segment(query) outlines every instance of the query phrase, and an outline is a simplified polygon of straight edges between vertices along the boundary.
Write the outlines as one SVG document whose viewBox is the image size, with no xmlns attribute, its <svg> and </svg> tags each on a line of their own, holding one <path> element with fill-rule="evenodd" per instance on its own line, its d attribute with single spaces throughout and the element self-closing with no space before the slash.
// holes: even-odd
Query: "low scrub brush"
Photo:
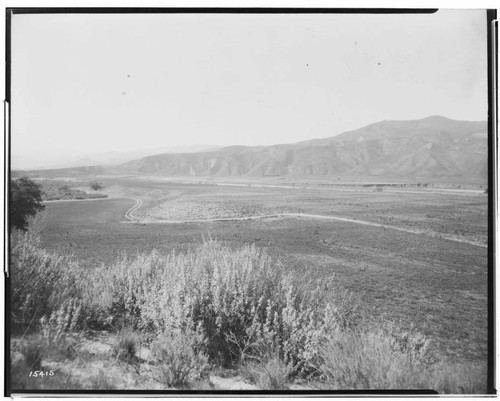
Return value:
<svg viewBox="0 0 500 401">
<path fill-rule="evenodd" d="M 291 364 L 287 364 L 277 357 L 273 357 L 265 361 L 259 362 L 249 362 L 241 367 L 241 371 L 243 376 L 252 383 L 256 384 L 260 389 L 267 390 L 285 390 L 289 389 L 290 381 L 293 371 Z"/>
<path fill-rule="evenodd" d="M 140 335 L 129 328 L 123 328 L 118 334 L 116 343 L 112 346 L 112 355 L 117 358 L 127 363 L 133 363 L 137 362 L 139 350 L 140 350 Z"/>
<path fill-rule="evenodd" d="M 208 360 L 208 356 L 202 351 L 205 340 L 203 336 L 200 332 L 173 332 L 162 334 L 151 346 L 152 355 L 158 370 L 158 380 L 170 387 L 185 387 L 189 382 L 206 378 L 210 367 Z"/>
<path fill-rule="evenodd" d="M 413 329 L 403 330 L 391 324 L 380 328 L 369 328 L 353 330 L 336 330 L 320 350 L 322 362 L 320 369 L 323 381 L 327 388 L 347 390 L 352 389 L 430 389 L 442 393 L 454 393 L 458 394 L 481 393 L 486 391 L 486 369 L 482 366 L 471 365 L 467 366 L 460 364 L 444 362 L 436 362 L 429 354 L 429 340 L 424 336 Z"/>
<path fill-rule="evenodd" d="M 79 296 L 78 288 L 80 279 L 83 281 L 82 273 L 76 264 L 68 258 L 52 254 L 40 248 L 38 235 L 28 232 L 13 238 L 13 246 L 10 257 L 10 270 L 12 275 L 11 288 L 11 307 L 13 324 L 22 324 L 26 330 L 35 328 L 38 321 L 42 316 L 48 316 L 63 305 L 67 300 Z"/>
</svg>

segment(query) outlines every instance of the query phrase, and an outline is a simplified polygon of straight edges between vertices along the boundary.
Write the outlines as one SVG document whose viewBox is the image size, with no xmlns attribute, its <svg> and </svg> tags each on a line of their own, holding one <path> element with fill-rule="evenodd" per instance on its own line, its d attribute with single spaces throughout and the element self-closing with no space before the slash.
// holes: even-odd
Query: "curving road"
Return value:
<svg viewBox="0 0 500 401">
<path fill-rule="evenodd" d="M 138 222 L 141 220 L 132 214 L 141 207 L 143 202 L 140 199 L 135 201 L 137 202 L 129 209 L 125 212 L 125 218 L 129 220 L 130 221 Z"/>
</svg>

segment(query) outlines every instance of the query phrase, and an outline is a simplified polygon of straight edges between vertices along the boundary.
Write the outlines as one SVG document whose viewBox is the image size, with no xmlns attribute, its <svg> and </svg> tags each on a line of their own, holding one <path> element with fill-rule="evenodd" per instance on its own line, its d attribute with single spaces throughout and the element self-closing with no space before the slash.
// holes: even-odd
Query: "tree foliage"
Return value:
<svg viewBox="0 0 500 401">
<path fill-rule="evenodd" d="M 15 228 L 26 231 L 28 227 L 28 218 L 34 216 L 38 212 L 44 209 L 46 207 L 42 203 L 42 191 L 41 186 L 26 177 L 23 177 L 16 180 L 11 180 L 10 184 L 9 207 L 10 231 Z"/>
<path fill-rule="evenodd" d="M 102 183 L 97 181 L 93 181 L 90 185 L 91 189 L 95 190 L 96 191 L 97 191 L 103 188 L 104 187 Z"/>
</svg>

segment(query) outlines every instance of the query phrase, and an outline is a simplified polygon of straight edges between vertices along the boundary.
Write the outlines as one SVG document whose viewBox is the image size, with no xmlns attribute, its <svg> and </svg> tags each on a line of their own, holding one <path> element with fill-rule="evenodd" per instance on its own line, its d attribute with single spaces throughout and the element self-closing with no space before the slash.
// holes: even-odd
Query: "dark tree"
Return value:
<svg viewBox="0 0 500 401">
<path fill-rule="evenodd" d="M 99 190 L 103 188 L 103 184 L 97 181 L 93 181 L 90 185 L 91 189 L 95 190 L 95 191 Z"/>
<path fill-rule="evenodd" d="M 16 180 L 11 180 L 10 185 L 9 208 L 9 217 L 10 221 L 9 230 L 16 228 L 26 231 L 28 227 L 28 218 L 35 215 L 39 211 L 43 210 L 45 207 L 42 203 L 42 193 L 41 186 L 26 177 L 23 177 Z"/>
</svg>

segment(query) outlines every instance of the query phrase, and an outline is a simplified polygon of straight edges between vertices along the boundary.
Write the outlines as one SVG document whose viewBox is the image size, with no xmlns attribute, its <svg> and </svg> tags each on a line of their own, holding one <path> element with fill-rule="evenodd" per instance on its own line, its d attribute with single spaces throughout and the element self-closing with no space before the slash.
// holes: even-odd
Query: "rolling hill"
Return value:
<svg viewBox="0 0 500 401">
<path fill-rule="evenodd" d="M 165 153 L 141 158 L 111 167 L 78 167 L 51 171 L 59 176 L 69 175 L 102 174 L 126 174 L 172 176 L 208 176 L 217 177 L 236 176 L 259 177 L 282 176 L 302 177 L 313 176 L 332 176 L 396 178 L 401 180 L 418 178 L 439 179 L 453 178 L 460 179 L 486 179 L 488 146 L 487 121 L 458 121 L 439 116 L 432 116 L 424 119 L 408 121 L 383 121 L 332 137 L 305 141 L 292 144 L 283 144 L 268 146 L 231 146 L 209 151 L 193 153 Z M 33 172 L 28 175 L 36 173 L 47 176 L 49 170 Z"/>
</svg>

